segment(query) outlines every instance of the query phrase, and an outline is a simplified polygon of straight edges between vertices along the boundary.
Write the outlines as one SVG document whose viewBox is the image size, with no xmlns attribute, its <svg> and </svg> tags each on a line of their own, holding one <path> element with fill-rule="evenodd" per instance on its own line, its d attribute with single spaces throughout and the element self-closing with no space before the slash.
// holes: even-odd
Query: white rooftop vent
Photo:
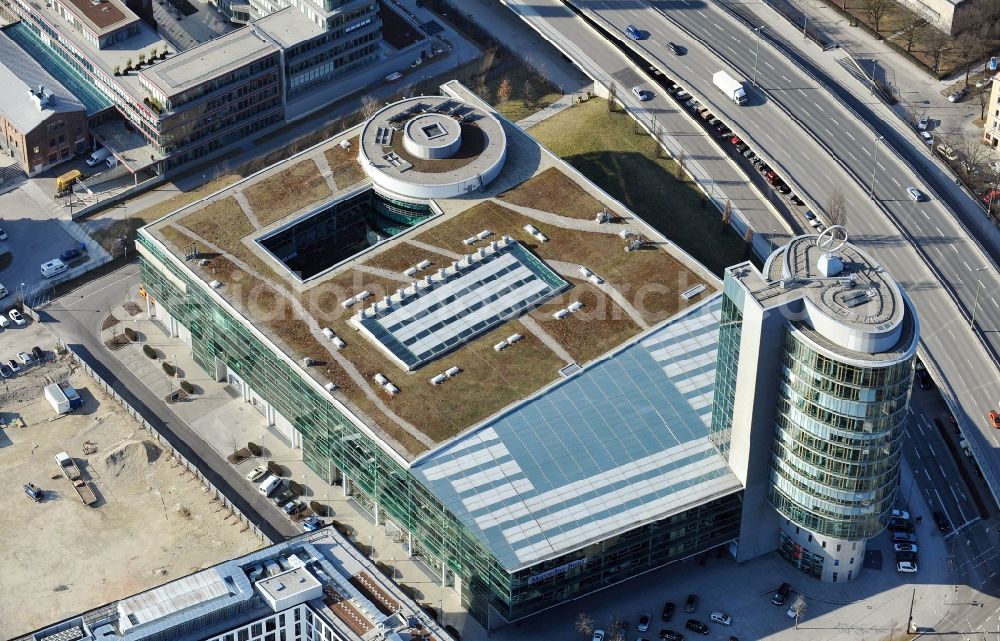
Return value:
<svg viewBox="0 0 1000 641">
<path fill-rule="evenodd" d="M 538 231 L 533 234 L 535 238 L 541 242 L 546 242 L 548 241 L 548 237 L 539 231 Z"/>
<path fill-rule="evenodd" d="M 329 392 L 331 392 L 335 391 L 339 387 L 335 384 L 336 383 L 330 382 L 325 385 L 325 389 Z"/>
<path fill-rule="evenodd" d="M 379 385 L 384 385 L 389 381 L 384 375 L 380 373 L 376 373 L 373 378 Z"/>
<path fill-rule="evenodd" d="M 509 243 L 513 242 L 513 238 L 510 235 L 507 234 L 503 235 L 501 240 L 505 243 Z"/>
<path fill-rule="evenodd" d="M 430 379 L 430 383 L 433 385 L 439 385 L 446 381 L 448 377 L 444 374 L 438 374 Z"/>
<path fill-rule="evenodd" d="M 325 326 L 322 330 L 322 332 L 328 339 L 332 339 L 335 337 L 335 333 L 329 328 Z"/>
<path fill-rule="evenodd" d="M 428 267 L 432 264 L 430 260 L 424 260 L 420 261 L 416 266 L 418 270 L 422 270 L 427 268 Z"/>
<path fill-rule="evenodd" d="M 398 387 L 391 383 L 388 383 L 383 386 L 384 390 L 391 395 L 397 395 L 400 391 Z"/>
<path fill-rule="evenodd" d="M 538 233 L 539 230 L 534 226 L 530 224 L 527 224 L 522 228 L 530 234 L 534 235 L 534 234 Z"/>
<path fill-rule="evenodd" d="M 350 140 L 345 139 L 340 142 L 339 145 L 341 148 L 346 150 L 351 148 L 351 144 Z"/>
<path fill-rule="evenodd" d="M 346 309 L 352 306 L 357 302 L 359 302 L 353 297 L 345 300 L 341 302 L 342 307 Z"/>
<path fill-rule="evenodd" d="M 498 251 L 499 247 L 500 249 L 500 244 L 496 241 L 491 241 L 490 245 L 490 249 L 494 252 Z"/>
<path fill-rule="evenodd" d="M 479 240 L 483 240 L 487 238 L 493 234 L 492 230 L 486 229 L 477 234 L 476 237 Z"/>
<path fill-rule="evenodd" d="M 415 275 L 418 270 L 415 266 L 407 269 L 403 272 L 405 276 L 411 277 Z"/>
<path fill-rule="evenodd" d="M 597 275 L 592 273 L 588 278 L 588 280 L 594 284 L 599 285 L 603 283 L 604 282 L 602 278 Z"/>
<path fill-rule="evenodd" d="M 216 289 L 222 287 L 222 282 L 221 282 L 217 280 L 211 280 L 209 284 L 211 288 Z"/>
<path fill-rule="evenodd" d="M 831 252 L 824 252 L 820 257 L 818 261 L 817 268 L 824 277 L 831 277 L 835 276 L 843 271 L 844 265 L 840 257 Z"/>
<path fill-rule="evenodd" d="M 477 255 L 481 258 L 486 256 L 487 252 L 486 248 L 484 247 L 480 247 L 477 251 Z"/>
<path fill-rule="evenodd" d="M 473 236 L 463 240 L 463 244 L 468 245 L 466 246 L 472 245 L 476 242 L 476 238 L 477 237 Z"/>
<path fill-rule="evenodd" d="M 457 366 L 452 366 L 445 371 L 445 375 L 448 377 L 453 377 L 457 375 L 462 370 Z"/>
<path fill-rule="evenodd" d="M 585 277 L 590 277 L 593 273 L 589 268 L 581 266 L 579 269 L 580 273 Z"/>
<path fill-rule="evenodd" d="M 508 343 L 513 344 L 523 339 L 523 335 L 516 333 L 508 337 L 506 340 Z"/>
<path fill-rule="evenodd" d="M 502 340 L 494 345 L 493 347 L 495 351 L 499 352 L 506 348 L 509 344 L 507 340 Z"/>
<path fill-rule="evenodd" d="M 371 291 L 365 290 L 355 295 L 357 296 L 354 297 L 357 302 L 363 301 L 371 296 Z"/>
<path fill-rule="evenodd" d="M 560 319 L 564 318 L 570 314 L 570 310 L 564 308 L 555 312 L 552 316 L 556 319 Z"/>
<path fill-rule="evenodd" d="M 583 303 L 576 301 L 572 303 L 566 308 L 571 312 L 575 312 L 583 308 Z"/>
<path fill-rule="evenodd" d="M 331 339 L 336 347 L 341 349 L 345 347 L 346 347 L 346 343 L 342 338 L 335 336 Z"/>
</svg>

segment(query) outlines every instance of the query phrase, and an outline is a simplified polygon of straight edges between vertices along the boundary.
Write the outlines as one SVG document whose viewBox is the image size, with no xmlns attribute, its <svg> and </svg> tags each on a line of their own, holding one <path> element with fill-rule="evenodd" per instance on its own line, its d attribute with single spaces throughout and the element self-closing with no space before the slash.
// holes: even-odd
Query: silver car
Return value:
<svg viewBox="0 0 1000 641">
<path fill-rule="evenodd" d="M 920 202 L 925 199 L 925 195 L 918 189 L 914 187 L 907 187 L 906 191 L 909 196 L 912 200 L 916 202 Z"/>
</svg>

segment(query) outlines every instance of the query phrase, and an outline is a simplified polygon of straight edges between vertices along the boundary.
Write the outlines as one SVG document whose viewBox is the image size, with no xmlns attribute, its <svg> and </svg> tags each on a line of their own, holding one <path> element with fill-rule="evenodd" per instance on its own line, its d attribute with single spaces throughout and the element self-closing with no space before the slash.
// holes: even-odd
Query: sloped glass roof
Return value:
<svg viewBox="0 0 1000 641">
<path fill-rule="evenodd" d="M 411 470 L 472 531 L 478 534 L 505 567 L 513 571 L 650 521 L 657 520 L 742 487 L 709 437 L 714 387 L 721 295 L 716 295 L 701 305 L 679 315 L 612 354 L 433 453 Z"/>
</svg>

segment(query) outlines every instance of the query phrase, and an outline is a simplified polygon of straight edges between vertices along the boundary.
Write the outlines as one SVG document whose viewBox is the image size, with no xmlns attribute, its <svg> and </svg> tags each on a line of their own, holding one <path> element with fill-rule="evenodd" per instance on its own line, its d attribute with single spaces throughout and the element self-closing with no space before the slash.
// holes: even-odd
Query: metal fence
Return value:
<svg viewBox="0 0 1000 641">
<path fill-rule="evenodd" d="M 235 516 L 244 526 L 241 532 L 249 530 L 265 544 L 270 545 L 275 543 L 259 528 L 234 504 L 202 474 L 199 469 L 182 455 L 130 404 L 123 398 L 73 350 L 66 345 L 67 350 L 73 359 L 100 387 L 107 394 L 124 409 L 129 415 L 135 419 L 142 429 L 146 430 L 165 451 L 169 454 L 169 458 L 177 463 L 194 476 L 211 496 L 210 503 L 220 503 L 220 509 L 227 509 L 229 513 L 225 520 Z"/>
</svg>

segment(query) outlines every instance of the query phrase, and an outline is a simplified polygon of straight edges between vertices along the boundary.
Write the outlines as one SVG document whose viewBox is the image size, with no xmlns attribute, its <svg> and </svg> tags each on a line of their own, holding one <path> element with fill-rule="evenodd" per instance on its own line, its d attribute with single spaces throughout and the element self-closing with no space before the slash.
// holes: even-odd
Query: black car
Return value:
<svg viewBox="0 0 1000 641">
<path fill-rule="evenodd" d="M 35 359 L 40 362 L 44 360 L 44 352 L 38 347 L 36 346 L 32 348 L 32 354 Z"/>
<path fill-rule="evenodd" d="M 950 532 L 952 528 L 950 521 L 949 521 L 942 511 L 936 511 L 932 514 L 934 519 L 940 532 L 945 533 Z"/>
<path fill-rule="evenodd" d="M 671 620 L 675 610 L 675 604 L 672 602 L 666 602 L 663 608 L 661 617 L 663 622 L 668 622 Z"/>
<path fill-rule="evenodd" d="M 295 496 L 293 492 L 289 489 L 285 489 L 276 496 L 273 499 L 276 505 L 283 506 L 292 500 Z"/>
<path fill-rule="evenodd" d="M 709 627 L 704 623 L 694 619 L 688 619 L 685 624 L 685 628 L 692 631 L 705 635 L 709 634 Z"/>
<path fill-rule="evenodd" d="M 928 390 L 933 388 L 934 384 L 932 379 L 929 373 L 925 370 L 918 373 L 919 381 L 919 385 L 921 389 Z"/>
<path fill-rule="evenodd" d="M 794 194 L 792 194 L 789 198 L 792 203 L 798 206 L 802 206 L 805 204 L 803 200 L 801 198 Z"/>
<path fill-rule="evenodd" d="M 896 552 L 896 559 L 897 563 L 907 561 L 911 562 L 915 562 L 919 559 L 917 553 L 911 552 Z"/>
<path fill-rule="evenodd" d="M 659 638 L 663 641 L 683 641 L 684 638 L 682 634 L 669 629 L 661 629 L 659 634 Z"/>
<path fill-rule="evenodd" d="M 678 56 L 682 55 L 686 52 L 685 48 L 672 42 L 668 42 L 667 47 L 673 54 Z"/>
<path fill-rule="evenodd" d="M 75 260 L 81 257 L 83 253 L 82 249 L 78 248 L 74 248 L 62 252 L 59 257 L 62 262 L 67 263 L 71 261 Z"/>
<path fill-rule="evenodd" d="M 783 582 L 779 588 L 777 589 L 772 598 L 772 603 L 779 606 L 783 605 L 790 593 L 791 587 L 789 583 Z"/>
<path fill-rule="evenodd" d="M 698 597 L 694 594 L 690 594 L 687 598 L 685 603 L 684 610 L 686 613 L 690 613 L 694 612 L 697 608 L 698 602 Z"/>
<path fill-rule="evenodd" d="M 914 528 L 911 522 L 908 520 L 900 518 L 891 518 L 888 525 L 888 530 L 895 532 L 913 532 Z"/>
<path fill-rule="evenodd" d="M 789 187 L 783 183 L 778 183 L 773 186 L 775 190 L 782 194 L 789 194 L 791 191 L 790 187 Z"/>
</svg>

